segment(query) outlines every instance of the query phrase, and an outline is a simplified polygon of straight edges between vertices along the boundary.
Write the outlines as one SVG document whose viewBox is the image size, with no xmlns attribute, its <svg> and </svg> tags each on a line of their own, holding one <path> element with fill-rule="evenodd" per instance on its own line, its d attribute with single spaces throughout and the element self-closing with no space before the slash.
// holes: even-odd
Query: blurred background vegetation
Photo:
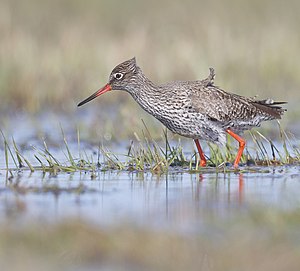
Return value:
<svg viewBox="0 0 300 271">
<path fill-rule="evenodd" d="M 288 101 L 286 115 L 282 118 L 283 127 L 300 136 L 300 65 L 299 52 L 300 0 L 159 0 L 146 1 L 130 0 L 123 1 L 111 0 L 0 0 L 0 128 L 9 139 L 14 138 L 22 150 L 32 150 L 37 138 L 46 138 L 47 145 L 53 134 L 53 143 L 63 147 L 60 123 L 73 149 L 77 138 L 76 129 L 80 128 L 80 136 L 84 141 L 105 142 L 121 141 L 135 138 L 134 133 L 141 134 L 143 118 L 155 140 L 160 137 L 163 130 L 161 124 L 142 110 L 128 94 L 116 91 L 109 93 L 81 108 L 77 108 L 78 103 L 107 82 L 109 74 L 115 65 L 134 56 L 146 75 L 155 82 L 161 83 L 173 80 L 192 80 L 205 78 L 212 66 L 217 72 L 216 84 L 229 91 L 244 95 Z M 200 215 L 202 206 L 207 213 L 201 222 L 207 230 L 197 229 L 195 235 L 173 235 L 172 226 L 165 232 L 138 230 L 130 225 L 121 224 L 120 228 L 103 230 L 90 225 L 82 224 L 70 224 L 25 227 L 19 220 L 22 212 L 30 214 L 30 204 L 48 206 L 34 195 L 22 190 L 29 203 L 24 205 L 21 195 L 15 192 L 22 173 L 10 173 L 9 182 L 17 182 L 14 186 L 1 188 L 3 210 L 16 210 L 16 219 L 11 223 L 4 220 L 0 228 L 0 263 L 3 270 L 85 270 L 106 259 L 126 267 L 114 270 L 139 270 L 145 266 L 145 270 L 199 270 L 199 266 L 206 270 L 299 270 L 299 209 L 289 212 L 283 203 L 282 210 L 257 206 L 258 211 L 248 212 L 246 207 L 233 209 L 226 213 L 215 204 L 219 199 L 204 186 L 204 196 L 213 200 L 212 204 L 199 205 L 197 196 L 189 200 Z M 55 197 L 59 212 L 68 214 L 68 204 L 76 204 L 80 210 L 79 200 L 60 201 Z M 163 198 L 159 192 L 145 190 L 147 213 L 155 217 L 155 212 L 149 212 L 148 203 L 150 191 Z M 71 264 L 75 268 L 45 267 L 58 259 L 63 267 Z M 278 133 L 276 122 L 270 122 L 262 127 Z M 16 206 L 10 209 L 9 188 L 16 197 Z M 177 208 L 185 219 L 191 217 L 185 208 Z M 223 179 L 216 174 L 216 185 L 213 191 L 220 191 L 217 183 Z M 58 179 L 50 174 L 49 180 L 61 182 L 65 177 Z M 25 187 L 31 187 L 32 183 L 24 176 Z M 2 139 L 0 145 L 1 162 L 4 156 Z M 210 210 L 216 210 L 218 217 L 212 216 Z M 286 169 L 271 178 L 286 174 Z M 255 175 L 247 177 L 251 180 L 262 177 Z M 278 193 L 278 200 L 288 201 Z M 123 193 L 122 187 L 118 187 L 115 191 Z M 80 203 L 94 205 L 94 201 L 85 202 Z M 48 184 L 42 176 L 38 180 Z M 224 192 L 229 202 L 232 198 Z M 241 210 L 235 218 L 235 210 Z M 229 213 L 228 220 L 222 219 Z M 89 149 L 83 144 L 82 150 Z M 192 140 L 188 143 L 194 148 Z M 177 186 L 170 186 L 171 191 Z"/>
<path fill-rule="evenodd" d="M 78 121 L 84 131 L 91 132 L 96 129 L 102 134 L 125 136 L 142 127 L 141 117 L 161 133 L 161 126 L 139 108 L 128 94 L 119 92 L 110 93 L 78 110 L 77 103 L 106 83 L 111 70 L 117 64 L 134 56 L 146 74 L 155 82 L 165 82 L 171 80 L 193 80 L 207 77 L 209 67 L 214 67 L 217 74 L 216 84 L 229 91 L 248 96 L 259 95 L 260 99 L 271 97 L 275 99 L 288 101 L 288 111 L 282 122 L 296 133 L 300 132 L 296 127 L 299 122 L 300 74 L 299 56 L 300 40 L 299 30 L 300 20 L 300 2 L 296 0 L 281 1 L 277 0 L 229 0 L 225 1 L 173 0 L 147 1 L 129 0 L 125 1 L 109 0 L 96 1 L 62 0 L 26 0 L 0 0 L 0 77 L 1 125 L 4 118 L 21 113 L 35 117 L 47 112 L 56 115 L 58 111 L 68 116 L 69 121 Z"/>
</svg>

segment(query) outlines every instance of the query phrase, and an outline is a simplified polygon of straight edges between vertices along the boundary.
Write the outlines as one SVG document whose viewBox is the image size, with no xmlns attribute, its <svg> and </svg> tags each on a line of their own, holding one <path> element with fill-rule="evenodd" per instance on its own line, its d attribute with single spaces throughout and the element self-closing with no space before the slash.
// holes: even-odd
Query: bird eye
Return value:
<svg viewBox="0 0 300 271">
<path fill-rule="evenodd" d="M 115 73 L 114 75 L 114 79 L 115 77 L 118 81 L 119 80 L 123 78 L 123 74 L 121 73 Z"/>
</svg>

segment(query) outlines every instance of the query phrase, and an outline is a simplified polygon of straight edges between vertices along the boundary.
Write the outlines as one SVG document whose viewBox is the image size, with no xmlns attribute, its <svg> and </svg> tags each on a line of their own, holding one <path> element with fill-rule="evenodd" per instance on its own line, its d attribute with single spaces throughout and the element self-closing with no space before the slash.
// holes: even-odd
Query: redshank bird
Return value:
<svg viewBox="0 0 300 271">
<path fill-rule="evenodd" d="M 128 92 L 146 112 L 152 115 L 174 133 L 194 139 L 197 148 L 200 156 L 200 166 L 206 166 L 207 162 L 199 141 L 203 140 L 224 145 L 226 142 L 226 133 L 238 141 L 239 147 L 237 155 L 234 162 L 234 167 L 237 168 L 245 146 L 245 140 L 239 135 L 244 131 L 260 125 L 261 121 L 280 119 L 285 110 L 280 105 L 286 102 L 275 102 L 271 99 L 259 100 L 253 98 L 249 98 L 227 92 L 214 85 L 214 80 L 215 76 L 214 69 L 210 68 L 210 74 L 206 79 L 193 81 L 177 81 L 159 85 L 155 84 L 146 77 L 139 66 L 136 63 L 136 59 L 132 58 L 116 66 L 111 72 L 108 83 L 89 97 L 78 104 L 80 106 L 109 91 L 114 90 L 122 90 Z"/>
</svg>

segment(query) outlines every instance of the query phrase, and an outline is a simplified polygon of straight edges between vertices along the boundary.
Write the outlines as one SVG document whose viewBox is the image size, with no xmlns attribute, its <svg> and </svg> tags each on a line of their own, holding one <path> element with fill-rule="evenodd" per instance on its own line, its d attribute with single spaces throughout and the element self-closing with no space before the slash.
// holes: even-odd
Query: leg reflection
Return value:
<svg viewBox="0 0 300 271">
<path fill-rule="evenodd" d="M 239 181 L 238 194 L 239 204 L 242 204 L 244 199 L 244 183 L 243 174 L 241 173 L 239 173 Z"/>
<path fill-rule="evenodd" d="M 199 174 L 199 182 L 201 182 L 205 179 L 204 178 L 203 174 Z"/>
</svg>

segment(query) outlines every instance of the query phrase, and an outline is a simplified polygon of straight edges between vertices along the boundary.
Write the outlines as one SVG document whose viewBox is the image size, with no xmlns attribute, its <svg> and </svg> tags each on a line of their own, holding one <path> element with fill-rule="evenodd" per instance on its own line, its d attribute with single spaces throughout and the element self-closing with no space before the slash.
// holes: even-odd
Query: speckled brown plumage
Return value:
<svg viewBox="0 0 300 271">
<path fill-rule="evenodd" d="M 246 130 L 259 125 L 263 121 L 275 119 L 280 119 L 285 110 L 280 105 L 285 102 L 275 102 L 270 99 L 262 100 L 258 100 L 241 96 L 227 92 L 214 85 L 214 81 L 215 75 L 214 70 L 210 67 L 210 74 L 206 79 L 194 81 L 177 81 L 159 85 L 153 83 L 144 75 L 142 71 L 136 64 L 135 57 L 120 64 L 113 69 L 109 78 L 109 83 L 104 87 L 79 104 L 79 106 L 89 101 L 107 91 L 114 89 L 128 91 L 143 109 L 163 123 L 169 129 L 173 132 L 197 140 L 199 139 L 222 144 L 226 143 L 226 132 L 232 135 L 240 142 L 241 138 L 234 133 L 239 134 Z M 196 142 L 200 155 L 202 151 L 199 143 Z M 202 165 L 206 165 L 204 155 Z M 235 163 L 235 167 L 239 160 L 238 158 Z"/>
</svg>

